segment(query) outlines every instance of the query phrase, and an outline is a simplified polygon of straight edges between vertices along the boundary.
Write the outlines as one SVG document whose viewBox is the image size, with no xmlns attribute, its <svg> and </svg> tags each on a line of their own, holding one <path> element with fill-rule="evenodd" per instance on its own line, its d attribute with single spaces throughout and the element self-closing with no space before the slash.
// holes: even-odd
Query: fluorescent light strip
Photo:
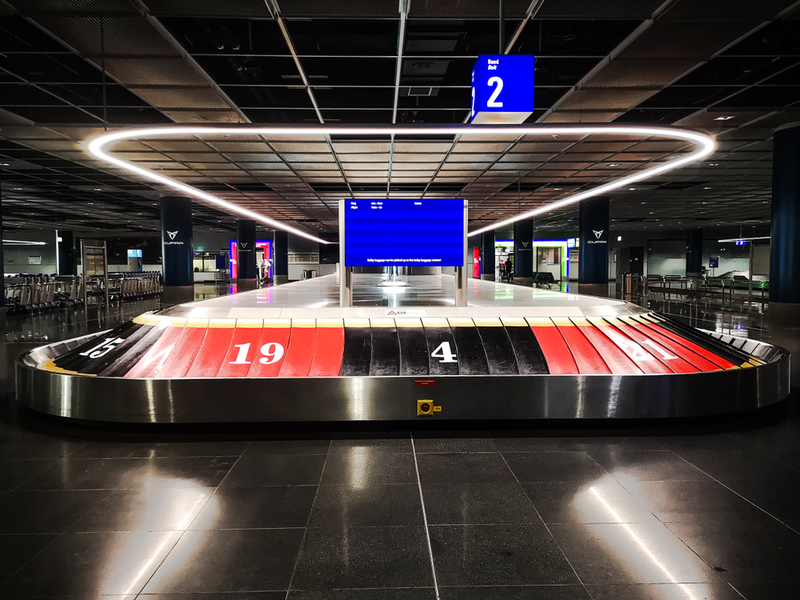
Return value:
<svg viewBox="0 0 800 600">
<path fill-rule="evenodd" d="M 3 245 L 14 246 L 43 246 L 48 244 L 46 242 L 38 241 L 14 240 L 6 240 L 2 240 Z"/>
<path fill-rule="evenodd" d="M 93 157 L 156 182 L 193 196 L 209 205 L 324 244 L 329 242 L 176 180 L 116 157 L 109 153 L 109 146 L 124 140 L 135 140 L 149 137 L 224 135 L 339 136 L 399 135 L 414 136 L 453 135 L 464 137 L 492 135 L 520 136 L 525 135 L 623 135 L 683 140 L 694 143 L 697 149 L 683 157 L 571 196 L 471 232 L 470 237 L 528 218 L 540 215 L 665 173 L 708 157 L 717 148 L 713 137 L 687 130 L 671 128 L 603 125 L 550 126 L 544 125 L 516 126 L 486 126 L 456 125 L 432 127 L 385 126 L 349 127 L 323 126 L 262 127 L 245 125 L 236 127 L 226 126 L 174 126 L 131 129 L 102 134 L 87 141 L 84 147 Z"/>
<path fill-rule="evenodd" d="M 768 240 L 772 238 L 769 236 L 759 236 L 757 237 L 744 237 L 738 238 L 722 239 L 718 240 L 718 243 L 734 243 L 738 241 Z"/>
</svg>

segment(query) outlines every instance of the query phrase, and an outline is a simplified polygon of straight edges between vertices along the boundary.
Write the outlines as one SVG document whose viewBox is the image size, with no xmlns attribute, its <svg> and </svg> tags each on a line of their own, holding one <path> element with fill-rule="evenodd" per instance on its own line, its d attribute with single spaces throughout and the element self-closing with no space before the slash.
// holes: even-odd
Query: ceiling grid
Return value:
<svg viewBox="0 0 800 600">
<path fill-rule="evenodd" d="M 43 215 L 59 215 L 58 226 L 91 229 L 85 207 L 111 207 L 103 217 L 112 227 L 157 230 L 156 189 L 145 180 L 87 157 L 80 143 L 104 129 L 103 114 L 107 114 L 110 128 L 177 123 L 388 123 L 450 124 L 463 122 L 469 110 L 469 74 L 477 55 L 498 52 L 497 3 L 381 0 L 338 3 L 298 0 L 96 0 L 64 3 L 47 0 L 2 0 L 0 15 L 0 160 L 5 211 L 11 227 L 42 227 L 55 220 L 30 216 L 37 206 Z M 600 3 L 583 0 L 506 0 L 507 53 L 536 54 L 536 106 L 529 122 L 603 122 L 684 126 L 719 135 L 720 151 L 709 161 L 612 195 L 612 226 L 632 230 L 737 224 L 764 226 L 768 222 L 772 128 L 800 119 L 800 2 L 788 0 L 742 1 L 683 0 Z M 473 229 L 529 206 L 543 204 L 661 160 L 681 147 L 664 142 L 589 139 L 564 146 L 519 140 L 468 142 L 457 136 L 412 141 L 390 135 L 356 139 L 175 140 L 123 148 L 151 166 L 310 232 L 336 232 L 338 200 L 345 197 L 467 197 Z M 574 208 L 537 220 L 546 231 L 574 228 Z M 196 218 L 209 226 L 232 228 L 233 217 L 203 207 Z M 74 197 L 58 214 L 56 202 Z M 99 34 L 101 22 L 106 40 L 101 53 Z M 191 141 L 201 144 L 202 151 L 181 143 Z M 109 75 L 104 87 L 100 63 Z"/>
</svg>

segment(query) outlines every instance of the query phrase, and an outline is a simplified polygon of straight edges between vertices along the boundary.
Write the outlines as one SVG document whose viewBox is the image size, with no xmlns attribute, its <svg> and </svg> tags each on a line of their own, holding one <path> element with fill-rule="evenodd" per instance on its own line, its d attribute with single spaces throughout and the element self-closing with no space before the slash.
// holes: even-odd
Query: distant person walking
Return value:
<svg viewBox="0 0 800 600">
<path fill-rule="evenodd" d="M 510 255 L 505 262 L 505 276 L 508 281 L 511 282 L 513 281 L 513 266 Z"/>
</svg>

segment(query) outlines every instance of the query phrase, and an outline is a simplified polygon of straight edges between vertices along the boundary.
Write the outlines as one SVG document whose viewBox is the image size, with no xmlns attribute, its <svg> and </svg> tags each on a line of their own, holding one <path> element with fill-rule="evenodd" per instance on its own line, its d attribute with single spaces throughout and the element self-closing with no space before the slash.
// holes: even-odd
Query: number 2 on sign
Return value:
<svg viewBox="0 0 800 600">
<path fill-rule="evenodd" d="M 282 344 L 275 342 L 270 342 L 261 346 L 259 350 L 263 356 L 259 358 L 258 363 L 265 365 L 273 364 L 277 362 L 283 357 L 285 350 Z M 244 344 L 238 344 L 234 346 L 238 351 L 235 360 L 228 363 L 232 365 L 246 365 L 252 362 L 248 360 L 248 356 L 251 345 L 249 342 Z"/>
<path fill-rule="evenodd" d="M 488 79 L 487 84 L 490 88 L 496 86 L 493 92 L 489 98 L 487 102 L 487 107 L 499 108 L 503 106 L 503 102 L 497 100 L 503 88 L 503 80 L 499 77 L 495 76 Z"/>
<path fill-rule="evenodd" d="M 449 342 L 445 341 L 440 344 L 431 354 L 432 357 L 439 358 L 439 363 L 457 363 L 456 356 L 452 350 Z"/>
</svg>

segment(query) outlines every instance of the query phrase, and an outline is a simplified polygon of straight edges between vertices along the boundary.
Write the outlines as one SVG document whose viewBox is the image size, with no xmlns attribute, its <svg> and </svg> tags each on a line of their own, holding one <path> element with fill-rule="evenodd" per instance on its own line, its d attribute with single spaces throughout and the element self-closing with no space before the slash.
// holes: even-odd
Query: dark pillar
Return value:
<svg viewBox="0 0 800 600">
<path fill-rule="evenodd" d="M 237 254 L 238 279 L 237 277 L 237 291 L 241 292 L 247 290 L 256 289 L 258 281 L 257 276 L 256 239 L 256 225 L 255 221 L 246 219 L 237 219 L 236 224 Z"/>
<path fill-rule="evenodd" d="M 5 297 L 4 282 L 5 277 L 4 268 L 4 253 L 2 241 L 3 234 L 2 207 L 2 192 L 0 188 L 0 336 L 4 336 L 6 331 Z M 5 355 L 0 352 L 0 357 L 4 360 L 6 359 Z M 0 344 L 5 351 L 5 344 Z"/>
<path fill-rule="evenodd" d="M 319 253 L 320 265 L 325 264 L 332 264 L 334 265 L 339 262 L 339 243 L 330 243 L 328 244 L 319 244 Z"/>
<path fill-rule="evenodd" d="M 274 255 L 273 260 L 273 278 L 275 285 L 284 284 L 288 282 L 288 232 L 277 230 L 274 233 L 274 238 L 273 251 Z"/>
<path fill-rule="evenodd" d="M 164 290 L 162 300 L 167 305 L 192 301 L 194 299 L 193 278 L 192 213 L 191 199 L 187 197 L 171 196 L 161 197 L 163 282 Z"/>
<path fill-rule="evenodd" d="M 580 250 L 579 293 L 601 296 L 608 296 L 609 245 L 609 197 L 597 197 L 582 201 L 579 205 L 579 228 Z"/>
<path fill-rule="evenodd" d="M 698 279 L 702 276 L 703 229 L 692 229 L 687 231 L 686 273 L 687 278 Z"/>
<path fill-rule="evenodd" d="M 769 324 L 770 342 L 784 347 L 795 355 L 800 354 L 800 339 L 797 335 L 797 330 L 800 326 L 800 123 L 793 123 L 775 130 L 773 141 L 771 240 L 768 320 Z M 792 360 L 793 388 L 800 377 L 800 361 Z"/>
<path fill-rule="evenodd" d="M 795 304 L 800 310 L 800 123 L 793 126 L 777 130 L 774 135 L 773 151 L 772 206 L 771 250 L 770 271 L 770 303 Z"/>
<path fill-rule="evenodd" d="M 481 280 L 495 281 L 495 232 L 493 230 L 481 233 Z"/>
<path fill-rule="evenodd" d="M 61 241 L 57 241 L 58 263 L 58 275 L 76 275 L 76 257 L 74 233 L 71 231 L 65 231 L 57 230 L 57 236 Z"/>
<path fill-rule="evenodd" d="M 513 263 L 514 275 L 514 282 L 523 285 L 532 285 L 533 279 L 533 253 L 532 249 L 533 231 L 533 219 L 525 219 L 514 223 L 514 259 Z"/>
</svg>

